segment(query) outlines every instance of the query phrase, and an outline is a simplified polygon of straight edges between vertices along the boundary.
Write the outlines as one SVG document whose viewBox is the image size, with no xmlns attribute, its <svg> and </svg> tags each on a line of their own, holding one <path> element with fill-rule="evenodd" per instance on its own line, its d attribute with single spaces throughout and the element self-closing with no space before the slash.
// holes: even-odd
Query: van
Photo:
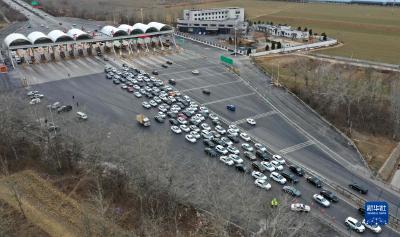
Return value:
<svg viewBox="0 0 400 237">
<path fill-rule="evenodd" d="M 85 113 L 78 111 L 77 114 L 78 118 L 83 120 L 87 120 L 88 117 L 87 116 Z"/>
</svg>

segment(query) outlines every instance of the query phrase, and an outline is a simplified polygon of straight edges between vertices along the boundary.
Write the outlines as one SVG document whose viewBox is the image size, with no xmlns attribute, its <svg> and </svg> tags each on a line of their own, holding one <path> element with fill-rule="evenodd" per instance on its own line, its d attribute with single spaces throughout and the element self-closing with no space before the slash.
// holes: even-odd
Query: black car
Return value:
<svg viewBox="0 0 400 237">
<path fill-rule="evenodd" d="M 228 134 L 227 137 L 234 143 L 239 143 L 240 141 L 238 137 L 231 134 Z"/>
<path fill-rule="evenodd" d="M 168 82 L 170 85 L 176 85 L 176 80 L 174 79 L 169 79 Z"/>
<path fill-rule="evenodd" d="M 172 65 L 172 62 L 170 61 L 166 61 L 167 64 Z"/>
<path fill-rule="evenodd" d="M 317 188 L 321 188 L 322 187 L 322 183 L 317 177 L 313 176 L 308 176 L 306 179 L 308 183 L 309 183 L 317 187 Z"/>
<path fill-rule="evenodd" d="M 171 125 L 178 126 L 180 125 L 178 121 L 175 119 L 169 119 L 169 122 Z"/>
<path fill-rule="evenodd" d="M 304 176 L 305 173 L 303 169 L 299 167 L 294 165 L 290 165 L 289 167 L 290 171 L 291 171 L 296 174 L 296 175 L 301 177 Z"/>
<path fill-rule="evenodd" d="M 218 120 L 212 120 L 212 123 L 214 126 L 221 125 L 221 122 Z M 237 143 L 236 141 L 235 143 Z"/>
<path fill-rule="evenodd" d="M 236 170 L 238 170 L 240 172 L 246 173 L 247 169 L 243 164 L 236 164 L 235 166 Z"/>
<path fill-rule="evenodd" d="M 298 183 L 299 180 L 292 174 L 287 171 L 282 171 L 281 174 L 284 178 L 286 178 L 287 181 L 294 183 Z"/>
<path fill-rule="evenodd" d="M 158 71 L 153 71 L 152 74 L 155 75 L 159 75 Z"/>
<path fill-rule="evenodd" d="M 203 94 L 210 95 L 211 94 L 210 90 L 207 89 L 203 89 L 202 92 Z"/>
<path fill-rule="evenodd" d="M 70 105 L 66 105 L 64 106 L 60 106 L 62 107 L 58 108 L 57 112 L 60 113 L 64 112 L 68 112 L 72 110 L 72 106 Z"/>
<path fill-rule="evenodd" d="M 262 166 L 260 162 L 256 161 L 257 162 L 252 162 L 252 165 L 253 169 L 258 171 L 262 173 L 266 171 L 266 169 L 263 165 Z"/>
<path fill-rule="evenodd" d="M 225 141 L 224 143 L 221 139 L 214 137 L 210 140 L 212 140 L 212 142 L 216 143 L 214 144 L 225 146 Z"/>
<path fill-rule="evenodd" d="M 210 156 L 211 157 L 217 157 L 218 155 L 217 151 L 216 151 L 212 148 L 206 147 L 204 150 L 206 154 Z"/>
<path fill-rule="evenodd" d="M 337 196 L 332 192 L 328 190 L 324 190 L 326 189 L 323 190 L 319 193 L 328 200 L 332 202 L 333 202 L 337 203 L 339 200 Z"/>
<path fill-rule="evenodd" d="M 368 189 L 356 183 L 351 183 L 353 184 L 349 184 L 349 187 L 354 190 L 362 194 L 366 194 L 368 193 Z"/>
<path fill-rule="evenodd" d="M 168 66 L 164 64 L 160 65 L 164 68 L 168 68 Z"/>
<path fill-rule="evenodd" d="M 173 112 L 169 111 L 168 110 L 167 115 L 168 117 L 173 118 L 177 118 L 177 114 Z"/>
<path fill-rule="evenodd" d="M 155 116 L 154 118 L 157 122 L 162 123 L 164 123 L 165 119 L 159 116 Z"/>
<path fill-rule="evenodd" d="M 203 142 L 204 145 L 208 147 L 211 147 L 212 148 L 216 146 L 216 144 L 212 141 L 208 139 L 204 139 Z"/>
<path fill-rule="evenodd" d="M 265 161 L 269 161 L 270 159 L 270 158 L 267 152 L 260 150 L 256 150 L 256 157 L 257 157 Z"/>
</svg>

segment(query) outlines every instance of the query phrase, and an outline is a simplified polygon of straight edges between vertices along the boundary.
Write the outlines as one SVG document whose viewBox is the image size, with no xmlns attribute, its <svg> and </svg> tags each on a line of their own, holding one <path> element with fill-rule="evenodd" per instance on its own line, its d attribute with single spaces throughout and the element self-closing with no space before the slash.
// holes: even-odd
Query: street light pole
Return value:
<svg viewBox="0 0 400 237">
<path fill-rule="evenodd" d="M 235 31 L 235 35 L 234 38 L 235 36 L 235 40 L 234 43 L 235 41 L 234 51 L 234 55 L 236 58 L 236 53 L 237 43 L 236 30 L 236 24 L 234 30 Z"/>
</svg>

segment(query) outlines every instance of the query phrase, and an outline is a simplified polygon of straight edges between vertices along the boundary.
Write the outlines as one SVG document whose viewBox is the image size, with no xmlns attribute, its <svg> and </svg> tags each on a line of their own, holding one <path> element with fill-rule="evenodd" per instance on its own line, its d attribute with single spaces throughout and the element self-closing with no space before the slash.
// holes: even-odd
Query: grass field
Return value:
<svg viewBox="0 0 400 237">
<path fill-rule="evenodd" d="M 231 0 L 229 1 L 219 2 L 196 5 L 196 7 L 219 7 L 236 6 L 245 8 L 246 17 L 255 21 L 272 21 L 275 23 L 288 24 L 295 27 L 300 26 L 312 28 L 314 32 L 325 32 L 330 36 L 337 38 L 344 43 L 344 46 L 332 49 L 321 51 L 325 54 L 343 56 L 369 60 L 387 62 L 387 63 L 400 64 L 400 59 L 399 55 L 400 49 L 400 8 L 358 5 L 332 4 L 306 3 L 306 4 L 276 1 L 238 0 Z"/>
</svg>

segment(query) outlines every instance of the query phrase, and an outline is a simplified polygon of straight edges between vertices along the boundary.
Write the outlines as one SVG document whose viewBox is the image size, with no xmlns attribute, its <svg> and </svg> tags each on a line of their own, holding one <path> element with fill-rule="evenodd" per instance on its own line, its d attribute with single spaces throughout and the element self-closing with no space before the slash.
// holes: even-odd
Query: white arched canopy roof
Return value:
<svg viewBox="0 0 400 237">
<path fill-rule="evenodd" d="M 118 29 L 122 30 L 128 33 L 128 34 L 132 34 L 133 30 L 133 26 L 125 24 L 120 24 L 122 25 L 118 26 Z"/>
<path fill-rule="evenodd" d="M 153 27 L 157 29 L 159 31 L 164 31 L 173 29 L 169 26 L 165 24 L 157 22 L 151 22 L 147 24 L 149 27 Z"/>
<path fill-rule="evenodd" d="M 104 26 L 101 30 L 102 33 L 106 35 L 114 37 L 119 36 L 127 35 L 128 33 L 128 32 L 121 29 L 117 28 L 113 26 L 107 25 L 108 26 Z"/>
<path fill-rule="evenodd" d="M 93 38 L 89 35 L 89 34 L 79 29 L 74 28 L 70 29 L 67 33 L 67 35 L 71 37 L 76 40 L 87 39 Z"/>
<path fill-rule="evenodd" d="M 148 26 L 142 23 L 135 23 L 137 24 L 133 25 L 133 30 L 137 33 L 145 33 L 148 28 Z"/>
<path fill-rule="evenodd" d="M 60 30 L 54 30 L 48 33 L 48 37 L 54 42 L 60 42 L 69 41 L 73 41 L 73 38 L 68 35 Z"/>
<path fill-rule="evenodd" d="M 28 38 L 27 38 L 23 35 L 19 33 L 11 33 L 13 34 L 9 34 L 4 40 L 4 42 L 7 47 L 19 45 L 30 45 L 31 43 Z"/>
<path fill-rule="evenodd" d="M 48 36 L 43 33 L 38 31 L 33 31 L 35 32 L 31 32 L 27 37 L 33 45 L 34 44 L 47 43 L 51 43 L 53 42 Z"/>
</svg>

